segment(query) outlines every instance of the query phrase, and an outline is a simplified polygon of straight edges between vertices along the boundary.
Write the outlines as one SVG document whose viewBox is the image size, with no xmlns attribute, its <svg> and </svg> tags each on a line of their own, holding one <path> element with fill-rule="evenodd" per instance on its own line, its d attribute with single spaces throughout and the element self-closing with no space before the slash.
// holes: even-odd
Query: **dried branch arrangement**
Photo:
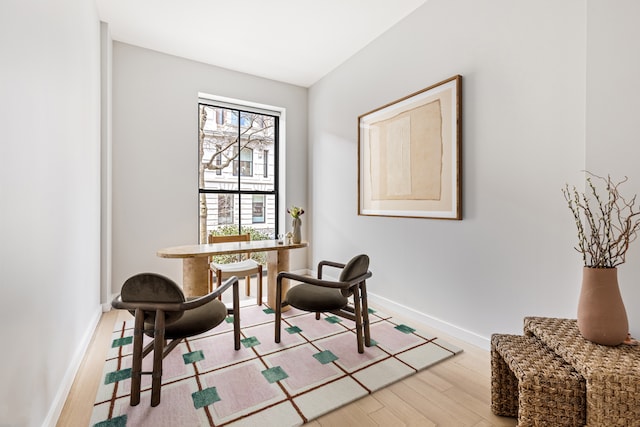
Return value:
<svg viewBox="0 0 640 427">
<path fill-rule="evenodd" d="M 574 248 L 582 254 L 585 267 L 604 268 L 613 268 L 625 262 L 630 243 L 634 241 L 640 228 L 640 211 L 635 207 L 636 201 L 636 196 L 628 200 L 620 194 L 619 186 L 627 181 L 627 177 L 618 182 L 612 182 L 610 175 L 606 178 L 587 172 L 588 176 L 586 180 L 589 191 L 579 194 L 574 185 L 570 190 L 568 183 L 562 191 L 575 220 L 578 233 L 578 246 Z M 606 193 L 604 197 L 600 196 L 592 178 L 604 183 Z"/>
</svg>

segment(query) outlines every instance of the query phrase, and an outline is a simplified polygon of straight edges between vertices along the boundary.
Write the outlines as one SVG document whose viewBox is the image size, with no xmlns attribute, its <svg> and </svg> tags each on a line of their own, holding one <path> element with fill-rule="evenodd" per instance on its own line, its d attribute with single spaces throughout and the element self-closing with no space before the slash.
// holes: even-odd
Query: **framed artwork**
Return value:
<svg viewBox="0 0 640 427">
<path fill-rule="evenodd" d="M 364 114 L 358 117 L 358 215 L 446 219 L 461 220 L 461 76 L 457 75 Z"/>
</svg>

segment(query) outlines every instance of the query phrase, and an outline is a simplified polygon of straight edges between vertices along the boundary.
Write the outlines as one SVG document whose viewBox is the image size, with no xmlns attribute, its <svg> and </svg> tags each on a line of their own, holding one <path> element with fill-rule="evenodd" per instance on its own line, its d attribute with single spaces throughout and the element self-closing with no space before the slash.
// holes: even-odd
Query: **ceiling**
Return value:
<svg viewBox="0 0 640 427">
<path fill-rule="evenodd" d="M 171 0 L 96 0 L 100 19 L 109 24 L 111 35 L 114 40 L 185 58 L 300 86 L 309 87 L 428 0 Z"/>
</svg>

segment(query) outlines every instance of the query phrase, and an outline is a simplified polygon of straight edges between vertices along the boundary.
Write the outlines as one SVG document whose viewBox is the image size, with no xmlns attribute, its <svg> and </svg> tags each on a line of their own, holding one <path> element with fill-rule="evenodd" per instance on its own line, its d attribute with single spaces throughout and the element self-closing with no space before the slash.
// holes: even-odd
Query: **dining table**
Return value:
<svg viewBox="0 0 640 427">
<path fill-rule="evenodd" d="M 269 308 L 274 308 L 276 299 L 276 284 L 278 272 L 289 271 L 289 256 L 290 250 L 308 247 L 308 242 L 295 243 L 279 240 L 251 240 L 251 241 L 197 244 L 168 247 L 157 251 L 157 256 L 164 258 L 173 258 L 182 259 L 183 267 L 183 291 L 188 298 L 208 294 L 209 269 L 210 257 L 217 255 L 241 254 L 257 252 L 265 252 L 267 256 L 267 304 Z M 289 280 L 283 280 L 283 297 L 289 289 Z"/>
</svg>

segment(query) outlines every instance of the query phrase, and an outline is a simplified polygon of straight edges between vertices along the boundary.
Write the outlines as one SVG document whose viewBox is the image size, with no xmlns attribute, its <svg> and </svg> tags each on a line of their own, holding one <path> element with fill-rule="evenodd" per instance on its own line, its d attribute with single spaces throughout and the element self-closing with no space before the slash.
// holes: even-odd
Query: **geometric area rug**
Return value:
<svg viewBox="0 0 640 427">
<path fill-rule="evenodd" d="M 205 333 L 185 340 L 164 359 L 160 406 L 150 407 L 150 375 L 142 376 L 141 402 L 135 407 L 129 406 L 133 319 L 116 324 L 96 398 L 90 426 L 102 427 L 141 426 L 230 426 L 298 426 L 457 354 L 462 350 L 440 339 L 416 330 L 409 325 L 395 323 L 394 319 L 370 308 L 371 347 L 366 347 L 363 355 L 357 352 L 354 322 L 328 314 L 316 321 L 315 314 L 292 309 L 283 313 L 281 343 L 274 343 L 274 312 L 265 306 L 250 305 L 241 307 L 241 348 L 236 352 L 233 347 L 232 319 Z M 152 353 L 143 360 L 143 371 L 151 371 Z"/>
</svg>

